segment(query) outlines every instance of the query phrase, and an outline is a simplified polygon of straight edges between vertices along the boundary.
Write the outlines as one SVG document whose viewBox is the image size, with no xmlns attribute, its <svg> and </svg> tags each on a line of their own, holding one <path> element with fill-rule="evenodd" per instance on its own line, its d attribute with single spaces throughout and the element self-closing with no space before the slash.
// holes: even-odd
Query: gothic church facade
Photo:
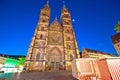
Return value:
<svg viewBox="0 0 120 80">
<path fill-rule="evenodd" d="M 59 23 L 56 18 L 52 23 L 52 24 L 49 23 L 50 19 L 50 8 L 48 2 L 41 11 L 40 13 L 40 17 L 35 31 L 34 36 L 33 36 L 31 41 L 30 44 L 26 58 L 24 69 L 24 71 L 58 71 L 62 70 L 71 71 L 71 62 L 72 60 L 80 57 L 76 40 L 74 31 L 73 30 L 71 19 L 71 16 L 68 10 L 65 6 L 63 6 L 61 14 L 61 22 Z"/>
</svg>

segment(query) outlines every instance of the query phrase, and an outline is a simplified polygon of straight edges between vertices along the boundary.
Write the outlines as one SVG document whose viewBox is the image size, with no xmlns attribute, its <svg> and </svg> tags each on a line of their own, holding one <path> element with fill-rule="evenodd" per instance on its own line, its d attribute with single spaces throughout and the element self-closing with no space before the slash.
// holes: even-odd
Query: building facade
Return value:
<svg viewBox="0 0 120 80">
<path fill-rule="evenodd" d="M 119 56 L 120 56 L 120 33 L 118 33 L 112 36 L 112 42 Z"/>
<path fill-rule="evenodd" d="M 71 62 L 72 60 L 80 57 L 76 40 L 74 31 L 73 30 L 71 19 L 71 16 L 68 10 L 65 6 L 63 6 L 61 14 L 61 22 L 59 23 L 57 19 L 57 17 L 52 23 L 52 24 L 49 23 L 50 19 L 50 8 L 48 2 L 41 11 L 40 13 L 40 17 L 38 22 L 37 27 L 30 43 L 30 44 L 26 58 L 25 66 L 24 67 L 24 71 L 55 71 L 64 70 L 71 71 Z"/>
<path fill-rule="evenodd" d="M 84 58 L 88 58 L 99 59 L 104 58 L 115 57 L 115 56 L 110 54 L 99 51 L 85 48 L 82 49 L 82 53 L 81 57 Z"/>
</svg>

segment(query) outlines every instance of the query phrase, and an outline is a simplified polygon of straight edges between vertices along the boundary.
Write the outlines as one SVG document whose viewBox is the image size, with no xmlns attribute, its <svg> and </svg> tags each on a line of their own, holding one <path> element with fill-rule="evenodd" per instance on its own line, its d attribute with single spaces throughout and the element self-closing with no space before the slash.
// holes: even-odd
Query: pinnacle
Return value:
<svg viewBox="0 0 120 80">
<path fill-rule="evenodd" d="M 59 24 L 57 17 L 57 15 L 52 23 L 53 24 Z"/>
<path fill-rule="evenodd" d="M 63 0 L 63 8 L 66 8 L 65 1 Z"/>
<path fill-rule="evenodd" d="M 59 23 L 57 17 L 58 16 L 56 16 L 53 22 L 54 23 Z"/>
<path fill-rule="evenodd" d="M 63 10 L 67 10 L 65 3 L 65 1 L 63 0 Z"/>
<path fill-rule="evenodd" d="M 45 7 L 49 7 L 49 0 L 48 0 L 45 6 Z"/>
</svg>

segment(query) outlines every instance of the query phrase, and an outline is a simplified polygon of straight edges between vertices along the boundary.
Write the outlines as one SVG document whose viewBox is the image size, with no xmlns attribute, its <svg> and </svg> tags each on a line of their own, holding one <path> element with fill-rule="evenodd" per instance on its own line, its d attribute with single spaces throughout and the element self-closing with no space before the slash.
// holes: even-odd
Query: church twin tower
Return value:
<svg viewBox="0 0 120 80">
<path fill-rule="evenodd" d="M 24 71 L 58 71 L 62 70 L 71 71 L 71 62 L 72 60 L 80 57 L 80 55 L 78 49 L 77 43 L 76 41 L 75 34 L 72 27 L 71 17 L 69 12 L 65 6 L 64 5 L 61 14 L 61 23 L 58 22 L 56 18 L 52 23 L 53 24 L 49 24 L 50 18 L 50 8 L 48 2 L 41 11 L 40 13 L 40 17 L 38 22 L 37 27 L 35 31 L 34 36 L 33 35 L 28 51 L 28 55 L 27 53 L 24 69 Z"/>
</svg>

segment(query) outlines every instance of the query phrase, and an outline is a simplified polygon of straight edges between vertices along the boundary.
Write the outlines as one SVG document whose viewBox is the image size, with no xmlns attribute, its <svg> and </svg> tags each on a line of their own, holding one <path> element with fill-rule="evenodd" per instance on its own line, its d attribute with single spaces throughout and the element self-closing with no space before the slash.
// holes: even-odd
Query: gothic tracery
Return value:
<svg viewBox="0 0 120 80">
<path fill-rule="evenodd" d="M 63 7 L 61 15 L 61 22 L 59 23 L 56 17 L 52 24 L 49 23 L 50 17 L 50 8 L 48 2 L 41 11 L 40 20 L 39 18 L 38 24 L 33 37 L 31 41 L 30 46 L 28 50 L 28 53 L 26 59 L 24 70 L 29 71 L 41 71 L 58 70 L 66 70 L 70 71 L 71 70 L 70 67 L 71 67 L 70 64 L 72 60 L 78 57 L 79 57 L 78 49 L 77 44 L 74 33 L 72 26 L 71 17 L 69 12 L 66 7 Z"/>
</svg>

